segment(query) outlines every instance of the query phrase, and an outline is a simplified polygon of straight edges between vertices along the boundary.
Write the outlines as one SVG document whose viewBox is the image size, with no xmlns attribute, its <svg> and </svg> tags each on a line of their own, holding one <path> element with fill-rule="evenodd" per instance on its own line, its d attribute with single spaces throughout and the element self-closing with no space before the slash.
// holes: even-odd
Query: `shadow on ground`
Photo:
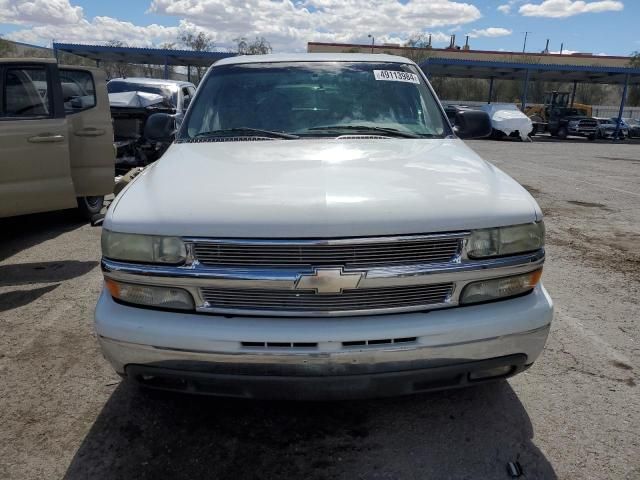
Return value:
<svg viewBox="0 0 640 480">
<path fill-rule="evenodd" d="M 509 479 L 506 469 L 508 461 L 519 461 L 527 478 L 556 479 L 551 465 L 533 442 L 533 430 L 526 411 L 507 381 L 482 386 L 417 396 L 378 400 L 329 403 L 305 403 L 242 401 L 141 391 L 125 382 L 117 387 L 88 433 L 68 468 L 65 478 L 119 479 L 204 478 L 226 479 L 367 479 L 380 478 L 403 479 Z"/>
<path fill-rule="evenodd" d="M 25 306 L 58 287 L 61 282 L 84 275 L 97 266 L 98 261 L 85 261 L 68 260 L 64 261 L 23 263 L 5 265 L 0 265 L 0 287 L 13 286 L 20 286 L 17 289 L 0 293 L 0 312 L 6 311 Z M 50 283 L 52 284 L 34 288 L 27 288 L 35 284 L 43 283 Z"/>
<path fill-rule="evenodd" d="M 10 257 L 21 251 L 43 242 L 54 238 L 66 232 L 79 228 L 88 222 L 80 220 L 77 210 L 60 211 L 43 213 L 0 219 L 0 231 L 2 235 L 0 246 L 0 261 Z"/>
</svg>

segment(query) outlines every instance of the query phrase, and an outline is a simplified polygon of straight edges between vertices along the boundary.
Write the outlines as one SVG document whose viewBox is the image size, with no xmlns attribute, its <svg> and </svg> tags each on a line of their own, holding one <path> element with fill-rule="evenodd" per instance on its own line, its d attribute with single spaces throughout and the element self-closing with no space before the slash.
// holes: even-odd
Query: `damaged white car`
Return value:
<svg viewBox="0 0 640 480">
<path fill-rule="evenodd" d="M 533 130 L 533 123 L 516 105 L 504 103 L 483 104 L 480 108 L 490 115 L 492 127 L 492 138 L 498 139 L 506 136 L 519 138 L 524 141 L 529 140 L 529 136 Z"/>
</svg>

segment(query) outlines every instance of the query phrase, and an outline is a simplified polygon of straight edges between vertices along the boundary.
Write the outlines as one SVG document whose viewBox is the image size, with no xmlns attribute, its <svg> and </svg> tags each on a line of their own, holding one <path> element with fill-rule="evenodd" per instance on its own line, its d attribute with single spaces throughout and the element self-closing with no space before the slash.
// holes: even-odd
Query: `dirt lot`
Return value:
<svg viewBox="0 0 640 480">
<path fill-rule="evenodd" d="M 475 141 L 470 146 L 525 185 L 538 200 L 547 215 L 548 259 L 543 279 L 556 303 L 555 321 L 545 353 L 531 370 L 509 381 L 481 387 L 405 398 L 328 404 L 237 401 L 143 393 L 119 380 L 98 352 L 92 328 L 92 311 L 101 286 L 99 263 L 99 229 L 75 221 L 72 213 L 64 212 L 0 221 L 0 479 L 204 478 L 507 479 L 506 462 L 519 460 L 527 479 L 640 479 L 640 318 L 640 145 L 575 142 L 542 142 L 531 143 Z"/>
</svg>

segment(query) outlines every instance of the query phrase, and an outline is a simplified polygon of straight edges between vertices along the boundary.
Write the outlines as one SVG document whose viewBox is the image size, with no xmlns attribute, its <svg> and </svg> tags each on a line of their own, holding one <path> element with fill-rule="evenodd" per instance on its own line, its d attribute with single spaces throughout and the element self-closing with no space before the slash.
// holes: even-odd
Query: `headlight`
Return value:
<svg viewBox="0 0 640 480">
<path fill-rule="evenodd" d="M 574 128 L 577 127 L 578 123 L 578 121 L 571 121 L 567 123 L 570 128 Z"/>
<path fill-rule="evenodd" d="M 526 274 L 474 282 L 467 285 L 461 293 L 459 304 L 468 304 L 488 301 L 515 296 L 530 291 L 536 286 L 540 279 L 542 274 L 542 269 L 540 269 Z"/>
<path fill-rule="evenodd" d="M 194 310 L 194 300 L 190 293 L 183 289 L 178 288 L 155 286 L 142 285 L 119 282 L 106 278 L 105 285 L 113 298 L 129 303 L 154 307 L 170 309 L 190 310 Z"/>
<path fill-rule="evenodd" d="M 146 263 L 159 263 L 178 264 L 184 262 L 186 255 L 186 249 L 184 244 L 180 238 L 133 234 L 112 232 L 108 230 L 103 230 L 102 237 L 102 252 L 104 257 L 116 260 L 128 261 Z"/>
<path fill-rule="evenodd" d="M 544 222 L 539 222 L 512 226 L 478 230 L 473 231 L 467 245 L 467 253 L 470 258 L 482 258 L 515 254 L 538 250 L 544 246 Z"/>
</svg>

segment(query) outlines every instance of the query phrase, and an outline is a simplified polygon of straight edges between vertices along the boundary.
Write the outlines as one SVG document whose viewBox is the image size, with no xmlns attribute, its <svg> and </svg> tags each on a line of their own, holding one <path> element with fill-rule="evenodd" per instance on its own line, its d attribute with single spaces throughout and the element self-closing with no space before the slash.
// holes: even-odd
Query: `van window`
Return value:
<svg viewBox="0 0 640 480">
<path fill-rule="evenodd" d="M 45 67 L 33 66 L 35 67 L 11 67 L 6 69 L 4 89 L 2 116 L 9 117 L 35 117 L 50 116 L 51 109 L 50 94 L 48 90 L 47 72 Z"/>
<path fill-rule="evenodd" d="M 81 70 L 60 69 L 60 77 L 64 104 L 65 114 L 73 114 L 96 106 L 96 98 L 95 87 L 93 77 L 90 72 Z"/>
</svg>

